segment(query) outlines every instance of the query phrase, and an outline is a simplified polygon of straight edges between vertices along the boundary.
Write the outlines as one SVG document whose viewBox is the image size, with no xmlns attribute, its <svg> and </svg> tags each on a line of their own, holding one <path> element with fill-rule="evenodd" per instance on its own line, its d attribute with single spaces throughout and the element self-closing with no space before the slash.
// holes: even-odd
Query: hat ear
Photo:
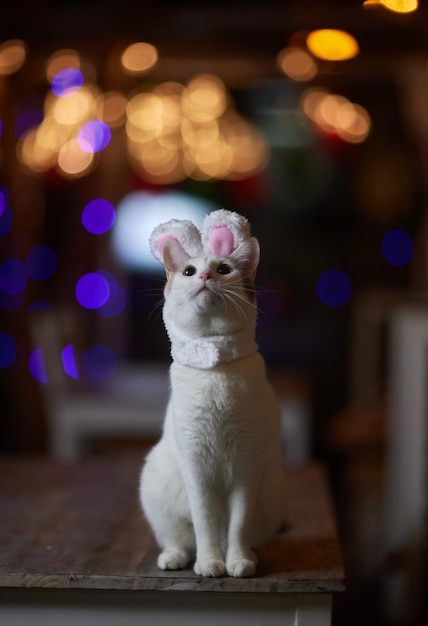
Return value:
<svg viewBox="0 0 428 626">
<path fill-rule="evenodd" d="M 203 249 L 205 254 L 225 257 L 229 256 L 245 241 L 251 237 L 250 226 L 246 218 L 234 212 L 222 209 L 211 213 L 204 218 L 202 229 L 202 241 Z"/>
<path fill-rule="evenodd" d="M 161 224 L 154 229 L 150 238 L 150 245 L 153 255 L 164 264 L 164 249 L 165 243 L 169 240 L 176 241 L 190 257 L 194 257 L 199 256 L 202 252 L 201 236 L 197 228 L 192 222 L 185 220 L 179 220 L 173 219 L 165 223 Z"/>
</svg>

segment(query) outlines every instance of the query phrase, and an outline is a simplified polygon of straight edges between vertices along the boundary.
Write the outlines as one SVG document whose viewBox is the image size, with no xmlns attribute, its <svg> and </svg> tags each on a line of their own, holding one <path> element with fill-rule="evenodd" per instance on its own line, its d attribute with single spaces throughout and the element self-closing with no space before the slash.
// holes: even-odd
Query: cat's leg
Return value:
<svg viewBox="0 0 428 626">
<path fill-rule="evenodd" d="M 196 541 L 196 558 L 194 566 L 195 573 L 201 576 L 210 577 L 222 576 L 225 572 L 225 565 L 223 553 L 221 549 L 219 522 L 219 505 L 216 499 L 213 486 L 204 474 L 203 469 L 199 466 L 198 470 L 192 471 L 187 464 L 183 464 L 186 473 L 184 477 L 188 495 Z"/>
<path fill-rule="evenodd" d="M 150 453 L 142 470 L 140 486 L 140 498 L 145 515 L 162 550 L 158 557 L 158 566 L 162 569 L 180 569 L 186 566 L 194 557 L 196 549 L 195 544 L 195 539 L 188 500 L 179 466 L 174 457 L 161 441 Z"/>
<path fill-rule="evenodd" d="M 257 562 L 257 556 L 255 552 L 251 550 L 250 543 L 250 535 L 253 521 L 254 503 L 254 497 L 248 485 L 235 486 L 230 496 L 229 505 L 230 515 L 228 533 L 228 543 L 226 559 L 226 566 L 227 572 L 230 576 L 239 577 L 245 577 L 253 575 L 255 573 Z"/>
</svg>

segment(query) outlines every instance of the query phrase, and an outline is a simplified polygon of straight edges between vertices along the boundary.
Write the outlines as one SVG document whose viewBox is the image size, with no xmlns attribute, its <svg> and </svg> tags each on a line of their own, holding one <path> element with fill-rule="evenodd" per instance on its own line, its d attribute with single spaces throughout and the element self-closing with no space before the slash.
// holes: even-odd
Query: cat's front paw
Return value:
<svg viewBox="0 0 428 626">
<path fill-rule="evenodd" d="M 203 559 L 198 559 L 195 563 L 194 568 L 195 574 L 206 577 L 218 577 L 224 575 L 225 571 L 225 564 L 223 560 L 211 558 L 207 558 Z"/>
<path fill-rule="evenodd" d="M 248 577 L 254 575 L 256 569 L 256 565 L 257 559 L 252 559 L 246 558 L 238 557 L 236 558 L 228 559 L 226 567 L 229 576 L 238 577 Z"/>
<path fill-rule="evenodd" d="M 157 562 L 159 568 L 165 570 L 174 570 L 184 568 L 187 564 L 189 560 L 189 556 L 184 550 L 169 548 L 159 554 Z"/>
</svg>

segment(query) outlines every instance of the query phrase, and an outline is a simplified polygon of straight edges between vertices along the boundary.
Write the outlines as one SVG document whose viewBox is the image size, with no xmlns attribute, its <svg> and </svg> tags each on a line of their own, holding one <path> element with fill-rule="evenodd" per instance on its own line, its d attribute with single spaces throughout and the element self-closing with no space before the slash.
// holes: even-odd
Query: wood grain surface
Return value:
<svg viewBox="0 0 428 626">
<path fill-rule="evenodd" d="M 38 459 L 0 459 L 0 587 L 56 588 L 177 591 L 286 593 L 305 592 L 335 592 L 344 590 L 344 574 L 334 518 L 326 479 L 322 467 L 315 465 L 287 471 L 288 483 L 289 525 L 279 539 L 259 552 L 259 563 L 255 577 L 241 579 L 228 577 L 204 578 L 197 576 L 190 567 L 174 572 L 160 571 L 156 565 L 158 549 L 140 509 L 138 499 L 138 481 L 142 458 L 133 454 L 125 457 L 96 459 L 74 463 L 61 463 Z"/>
</svg>

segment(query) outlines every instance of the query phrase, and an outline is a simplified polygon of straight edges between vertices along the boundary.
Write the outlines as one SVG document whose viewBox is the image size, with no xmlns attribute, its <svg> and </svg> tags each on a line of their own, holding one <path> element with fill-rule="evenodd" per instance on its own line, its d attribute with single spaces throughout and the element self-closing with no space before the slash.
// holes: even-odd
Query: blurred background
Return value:
<svg viewBox="0 0 428 626">
<path fill-rule="evenodd" d="M 281 2 L 166 2 L 134 4 L 90 1 L 28 3 L 18 0 L 1 4 L 0 35 L 0 453 L 11 455 L 45 455 L 68 460 L 96 454 L 122 453 L 154 442 L 159 435 L 168 394 L 169 347 L 161 319 L 163 272 L 149 252 L 148 239 L 154 226 L 175 216 L 200 224 L 207 211 L 223 207 L 246 215 L 263 251 L 257 279 L 259 314 L 258 341 L 282 407 L 284 462 L 293 465 L 321 459 L 329 469 L 347 572 L 347 591 L 335 604 L 335 624 L 421 624 L 427 621 L 426 582 L 427 476 L 428 216 L 427 211 L 428 139 L 428 11 L 415 0 L 285 0 Z"/>
</svg>

